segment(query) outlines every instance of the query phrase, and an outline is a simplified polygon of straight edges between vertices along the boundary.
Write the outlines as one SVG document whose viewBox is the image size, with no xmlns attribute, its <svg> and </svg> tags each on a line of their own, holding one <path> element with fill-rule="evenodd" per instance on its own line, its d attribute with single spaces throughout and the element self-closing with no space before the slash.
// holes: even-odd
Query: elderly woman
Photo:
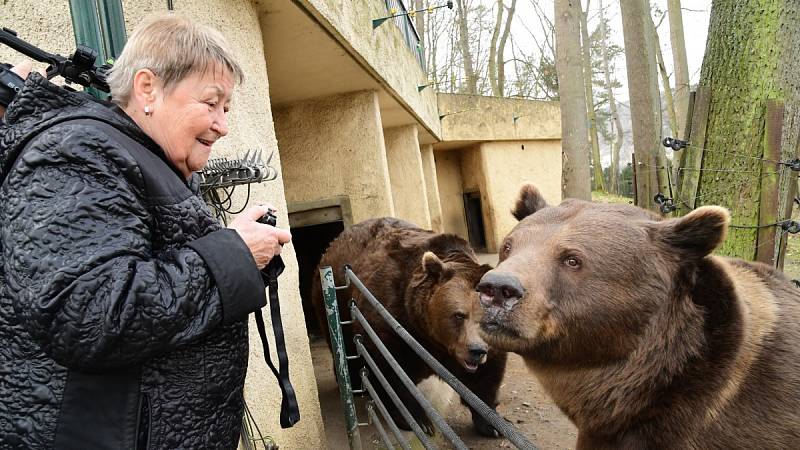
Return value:
<svg viewBox="0 0 800 450">
<path fill-rule="evenodd" d="M 234 449 L 237 444 L 243 407 L 243 388 L 248 356 L 246 316 L 267 303 L 260 271 L 291 237 L 288 232 L 255 222 L 268 208 L 255 206 L 241 215 L 227 228 L 221 228 L 199 196 L 195 172 L 204 166 L 216 141 L 228 133 L 227 118 L 234 86 L 242 80 L 242 71 L 220 33 L 179 16 L 159 16 L 141 25 L 131 36 L 109 79 L 115 106 L 99 103 L 82 94 L 65 91 L 34 72 L 7 111 L 0 129 L 0 396 L 0 448 L 49 449 Z"/>
</svg>

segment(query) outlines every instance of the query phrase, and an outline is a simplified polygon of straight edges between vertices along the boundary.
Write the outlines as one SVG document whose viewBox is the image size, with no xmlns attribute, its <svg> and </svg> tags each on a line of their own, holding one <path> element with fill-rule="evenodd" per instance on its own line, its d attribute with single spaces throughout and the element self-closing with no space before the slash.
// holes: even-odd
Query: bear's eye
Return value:
<svg viewBox="0 0 800 450">
<path fill-rule="evenodd" d="M 466 319 L 466 315 L 463 313 L 458 312 L 454 314 L 453 314 L 452 318 L 456 323 L 460 323 L 464 321 Z"/>
<path fill-rule="evenodd" d="M 502 249 L 502 253 L 506 255 L 510 252 L 512 246 L 510 241 L 506 241 L 503 245 Z"/>
<path fill-rule="evenodd" d="M 564 261 L 565 265 L 566 265 L 571 268 L 578 268 L 581 266 L 581 262 L 577 257 L 573 256 L 567 256 Z"/>
</svg>

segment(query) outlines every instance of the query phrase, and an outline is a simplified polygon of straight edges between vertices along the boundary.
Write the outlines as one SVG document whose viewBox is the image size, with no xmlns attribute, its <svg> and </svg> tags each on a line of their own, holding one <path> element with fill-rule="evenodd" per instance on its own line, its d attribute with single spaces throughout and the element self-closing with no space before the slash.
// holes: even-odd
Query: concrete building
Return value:
<svg viewBox="0 0 800 450">
<path fill-rule="evenodd" d="M 510 210 L 522 183 L 529 182 L 537 186 L 549 203 L 559 203 L 561 199 L 560 175 L 561 171 L 561 130 L 559 105 L 552 102 L 465 95 L 439 94 L 438 99 L 442 130 L 441 141 L 432 145 L 435 157 L 439 192 L 444 230 L 468 239 L 474 248 L 490 253 L 496 253 L 503 238 L 516 224 Z"/>
<path fill-rule="evenodd" d="M 250 346 L 251 356 L 245 395 L 257 423 L 284 449 L 316 448 L 325 436 L 309 346 L 309 333 L 317 327 L 303 316 L 307 288 L 321 253 L 339 232 L 353 223 L 378 216 L 395 216 L 438 231 L 452 232 L 470 240 L 475 247 L 493 253 L 514 222 L 508 212 L 522 181 L 535 182 L 551 203 L 560 201 L 560 129 L 557 103 L 437 94 L 432 87 L 418 89 L 427 83 L 417 29 L 407 17 L 391 19 L 373 30 L 372 19 L 387 16 L 389 5 L 403 4 L 397 0 L 344 2 L 333 0 L 115 0 L 101 2 L 12 0 L 0 6 L 0 26 L 12 28 L 24 39 L 49 51 L 69 56 L 75 48 L 74 35 L 86 36 L 85 20 L 99 23 L 98 42 L 108 44 L 107 57 L 120 47 L 113 37 L 128 32 L 148 14 L 171 8 L 218 29 L 232 42 L 246 73 L 245 83 L 238 88 L 229 118 L 230 134 L 215 146 L 217 156 L 235 157 L 252 148 L 274 154 L 272 161 L 281 174 L 276 181 L 252 186 L 250 202 L 272 203 L 279 209 L 279 225 L 290 226 L 295 240 L 283 252 L 288 267 L 281 279 L 281 297 L 292 376 L 303 418 L 295 427 L 283 431 L 278 424 L 280 393 L 272 375 L 264 363 L 261 345 L 253 323 Z M 14 62 L 21 56 L 0 45 L 0 62 Z M 118 14 L 118 29 L 108 29 L 108 14 Z M 245 189 L 236 190 L 234 205 L 244 205 Z M 85 8 L 107 8 L 94 12 Z"/>
</svg>

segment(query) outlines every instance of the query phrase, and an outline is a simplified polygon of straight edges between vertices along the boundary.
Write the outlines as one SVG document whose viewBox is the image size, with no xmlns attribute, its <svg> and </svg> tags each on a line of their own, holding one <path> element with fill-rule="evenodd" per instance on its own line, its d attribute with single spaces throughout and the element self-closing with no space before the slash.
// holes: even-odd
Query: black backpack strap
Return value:
<svg viewBox="0 0 800 450">
<path fill-rule="evenodd" d="M 289 378 L 289 365 L 281 317 L 278 293 L 278 277 L 283 271 L 285 266 L 280 256 L 276 255 L 265 268 L 261 271 L 263 280 L 269 291 L 269 304 L 272 324 L 279 364 L 279 371 L 271 360 L 267 336 L 261 310 L 255 312 L 256 323 L 262 342 L 265 360 L 275 376 L 278 380 L 282 395 L 280 422 L 282 428 L 290 428 L 300 420 L 299 409 L 294 389 Z"/>
</svg>

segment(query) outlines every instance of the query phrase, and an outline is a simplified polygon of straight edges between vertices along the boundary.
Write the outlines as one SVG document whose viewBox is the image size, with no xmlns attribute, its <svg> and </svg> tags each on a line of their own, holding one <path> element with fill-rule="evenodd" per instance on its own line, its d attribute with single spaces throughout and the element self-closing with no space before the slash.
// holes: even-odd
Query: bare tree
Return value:
<svg viewBox="0 0 800 450">
<path fill-rule="evenodd" d="M 599 5 L 602 61 L 606 93 L 612 123 L 612 127 L 616 132 L 616 137 L 612 139 L 611 162 L 609 172 L 610 190 L 614 193 L 619 193 L 619 155 L 623 140 L 623 135 L 622 122 L 617 111 L 617 107 L 612 85 L 611 76 L 607 26 L 604 14 L 603 0 L 599 0 Z"/>
<path fill-rule="evenodd" d="M 456 0 L 457 4 L 457 19 L 459 33 L 458 34 L 459 46 L 461 54 L 463 66 L 464 76 L 466 80 L 466 90 L 468 93 L 477 94 L 477 78 L 473 63 L 473 59 L 469 43 L 469 36 L 468 17 L 469 9 L 465 0 Z"/>
<path fill-rule="evenodd" d="M 676 108 L 668 74 L 666 70 L 657 30 L 667 13 L 656 11 L 662 15 L 658 24 L 653 24 L 651 19 L 650 26 L 655 44 L 656 57 L 657 64 L 661 79 L 664 94 L 665 106 L 668 114 L 671 136 L 675 137 L 681 135 L 680 129 L 682 128 L 677 117 Z M 671 169 L 672 176 L 668 180 L 673 188 L 676 187 L 677 179 L 680 173 L 680 168 L 678 163 L 681 158 L 681 149 L 673 152 L 673 165 Z M 659 160 L 661 164 L 666 166 L 669 162 L 666 157 L 664 148 L 659 147 Z"/>
<path fill-rule="evenodd" d="M 653 37 L 656 56 L 656 61 L 662 84 L 666 109 L 668 114 L 670 130 L 673 136 L 678 136 L 679 131 L 677 121 L 674 101 L 667 71 L 664 63 L 663 54 L 661 50 L 660 41 L 657 30 L 666 15 L 662 12 L 661 18 L 658 24 L 654 24 L 651 17 L 650 23 L 648 24 Z"/>
<path fill-rule="evenodd" d="M 492 0 L 493 7 L 489 8 L 485 1 L 459 0 L 457 5 L 464 10 L 455 11 L 456 16 L 448 16 L 449 10 L 437 10 L 424 21 L 425 29 L 424 34 L 430 80 L 435 81 L 438 91 L 467 93 L 483 95 L 529 97 L 557 99 L 557 86 L 552 45 L 554 33 L 551 19 L 536 5 L 534 18 L 538 17 L 544 33 L 531 33 L 529 27 L 516 16 L 517 0 Z M 513 22 L 519 23 L 529 32 L 540 52 L 535 49 L 526 52 L 515 45 L 512 27 Z M 517 77 L 512 80 L 507 77 L 507 68 Z M 510 42 L 512 57 L 507 59 Z"/>
<path fill-rule="evenodd" d="M 519 21 L 523 28 L 528 32 L 528 36 L 538 49 L 538 59 L 534 59 L 532 56 L 528 58 L 524 73 L 533 80 L 534 97 L 550 100 L 558 100 L 558 79 L 555 64 L 555 26 L 537 0 L 530 0 L 541 29 L 541 33 L 534 33 L 527 25 L 524 19 Z"/>
<path fill-rule="evenodd" d="M 654 195 L 660 192 L 668 192 L 667 176 L 658 176 L 667 169 L 659 163 L 659 153 L 661 129 L 661 111 L 653 36 L 648 30 L 652 25 L 650 14 L 649 0 L 621 0 L 620 4 L 622 16 L 625 50 L 633 133 L 637 195 L 636 200 L 638 206 L 655 210 Z"/>
<path fill-rule="evenodd" d="M 587 0 L 585 11 L 581 11 L 580 18 L 580 28 L 582 40 L 583 72 L 584 85 L 587 108 L 588 128 L 589 138 L 591 145 L 591 151 L 594 180 L 594 188 L 600 191 L 606 191 L 603 175 L 603 171 L 601 163 L 599 143 L 597 129 L 597 120 L 595 109 L 593 90 L 592 84 L 593 74 L 591 58 L 591 42 L 588 30 L 588 11 L 592 0 Z M 578 8 L 582 7 L 578 2 Z"/>
<path fill-rule="evenodd" d="M 589 158 L 586 97 L 584 89 L 580 39 L 580 0 L 554 0 L 556 55 L 556 67 L 558 75 L 562 133 L 562 196 L 567 197 L 591 200 L 591 192 L 588 162 Z"/>
<path fill-rule="evenodd" d="M 508 9 L 506 22 L 505 22 L 503 34 L 502 34 L 497 52 L 497 58 L 498 90 L 502 96 L 505 91 L 505 67 L 504 50 L 510 36 L 512 20 L 516 11 L 516 0 L 512 0 L 511 6 Z"/>
<path fill-rule="evenodd" d="M 686 134 L 685 125 L 688 108 L 690 81 L 687 60 L 681 9 L 681 0 L 667 0 L 670 30 L 670 37 L 673 59 L 673 67 L 675 91 L 674 102 L 678 132 L 677 138 L 685 138 Z"/>
</svg>

